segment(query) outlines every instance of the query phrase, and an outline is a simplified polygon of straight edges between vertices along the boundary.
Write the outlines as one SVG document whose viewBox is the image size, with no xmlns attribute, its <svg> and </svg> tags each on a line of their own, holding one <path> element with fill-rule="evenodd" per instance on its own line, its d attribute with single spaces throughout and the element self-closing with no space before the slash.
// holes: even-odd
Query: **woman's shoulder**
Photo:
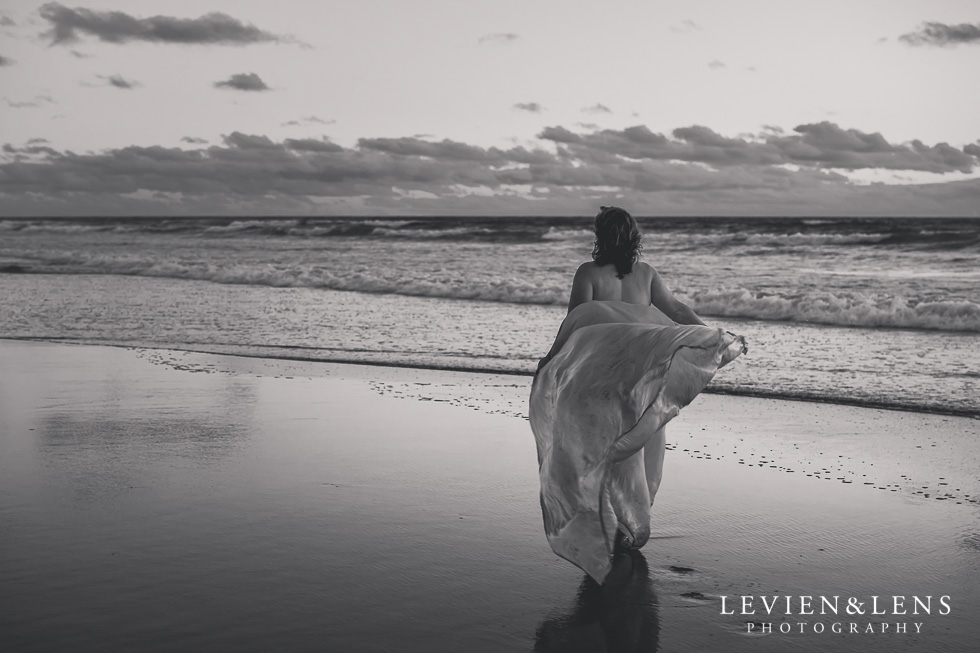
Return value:
<svg viewBox="0 0 980 653">
<path fill-rule="evenodd" d="M 647 263 L 643 261 L 638 261 L 634 267 L 634 271 L 641 273 L 644 277 L 652 278 L 658 276 L 658 272 L 654 267 Z"/>
<path fill-rule="evenodd" d="M 576 272 L 576 276 L 583 275 L 593 275 L 601 268 L 592 260 L 583 262 L 577 269 Z"/>
</svg>

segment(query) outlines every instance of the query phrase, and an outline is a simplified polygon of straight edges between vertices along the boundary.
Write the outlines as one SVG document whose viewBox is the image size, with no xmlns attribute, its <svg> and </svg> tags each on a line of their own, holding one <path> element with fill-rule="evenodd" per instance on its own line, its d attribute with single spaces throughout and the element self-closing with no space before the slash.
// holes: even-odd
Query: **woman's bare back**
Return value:
<svg viewBox="0 0 980 653">
<path fill-rule="evenodd" d="M 620 279 L 617 275 L 617 271 L 614 265 L 599 266 L 592 263 L 592 274 L 593 294 L 592 301 L 620 301 L 632 304 L 649 305 L 651 301 L 651 283 L 654 270 L 648 264 L 640 262 L 636 264 L 633 272 L 625 275 Z"/>
<path fill-rule="evenodd" d="M 586 301 L 620 301 L 633 304 L 648 305 L 652 303 L 651 286 L 655 271 L 648 264 L 640 262 L 636 264 L 632 272 L 619 279 L 615 265 L 608 264 L 601 267 L 593 262 L 586 262 L 579 267 L 575 275 L 569 305 L 569 311 L 577 305 Z"/>
<path fill-rule="evenodd" d="M 676 299 L 658 272 L 646 262 L 637 262 L 631 272 L 619 279 L 615 265 L 609 264 L 601 266 L 591 261 L 582 264 L 578 269 L 574 278 L 568 306 L 569 312 L 578 305 L 590 301 L 620 301 L 632 304 L 653 305 L 677 322 L 683 324 L 704 324 L 696 314 L 686 305 Z"/>
</svg>

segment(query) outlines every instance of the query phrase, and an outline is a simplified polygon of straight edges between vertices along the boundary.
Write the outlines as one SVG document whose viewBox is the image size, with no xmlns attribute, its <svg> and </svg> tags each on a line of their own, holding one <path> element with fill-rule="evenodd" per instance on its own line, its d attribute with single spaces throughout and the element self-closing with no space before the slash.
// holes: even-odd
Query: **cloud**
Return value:
<svg viewBox="0 0 980 653">
<path fill-rule="evenodd" d="M 37 138 L 30 138 L 27 142 L 28 145 L 35 145 L 40 144 L 49 143 L 48 139 L 36 137 Z"/>
<path fill-rule="evenodd" d="M 90 58 L 93 56 L 82 52 L 72 49 L 74 50 L 70 50 L 70 54 L 75 57 L 81 59 Z"/>
<path fill-rule="evenodd" d="M 680 24 L 670 27 L 670 31 L 677 33 L 688 33 L 694 31 L 698 31 L 702 28 L 693 21 L 688 19 L 689 20 L 682 20 Z"/>
<path fill-rule="evenodd" d="M 417 157 L 426 157 L 437 160 L 446 161 L 487 161 L 489 156 L 488 151 L 480 147 L 445 139 L 440 142 L 434 142 L 413 138 L 362 138 L 358 140 L 358 145 L 362 149 L 394 155 Z"/>
<path fill-rule="evenodd" d="M 119 75 L 104 76 L 100 75 L 99 77 L 106 80 L 111 86 L 122 89 L 132 89 L 141 85 L 138 81 L 128 80 Z"/>
<path fill-rule="evenodd" d="M 232 75 L 229 79 L 216 82 L 212 85 L 216 88 L 224 88 L 243 91 L 266 91 L 271 90 L 256 73 L 241 73 Z"/>
<path fill-rule="evenodd" d="M 54 1 L 40 6 L 40 17 L 49 23 L 50 29 L 42 35 L 51 39 L 51 45 L 61 45 L 79 41 L 82 34 L 94 37 L 105 42 L 119 44 L 135 41 L 184 44 L 243 45 L 266 42 L 279 42 L 289 40 L 240 21 L 228 15 L 216 12 L 192 19 L 163 16 L 137 18 L 120 11 L 97 11 L 80 7 L 71 9 Z"/>
<path fill-rule="evenodd" d="M 288 149 L 297 152 L 342 152 L 345 150 L 340 146 L 335 144 L 327 140 L 303 139 L 285 139 L 283 145 Z"/>
<path fill-rule="evenodd" d="M 180 138 L 181 142 L 185 142 L 191 144 L 207 144 L 208 142 L 207 140 L 202 138 L 196 137 L 185 137 Z"/>
<path fill-rule="evenodd" d="M 526 111 L 532 113 L 539 113 L 544 109 L 539 103 L 533 102 L 528 103 L 518 103 L 514 104 L 512 108 L 516 110 Z"/>
<path fill-rule="evenodd" d="M 228 135 L 223 136 L 223 142 L 230 148 L 238 150 L 264 151 L 268 151 L 280 149 L 271 139 L 263 135 L 250 135 L 235 131 Z"/>
<path fill-rule="evenodd" d="M 596 114 L 611 114 L 612 110 L 608 107 L 600 103 L 596 103 L 596 104 L 589 107 L 582 108 L 581 111 L 585 113 Z"/>
<path fill-rule="evenodd" d="M 498 45 L 512 43 L 516 41 L 520 38 L 518 34 L 512 33 L 491 33 L 483 36 L 478 39 L 478 44 L 483 45 Z"/>
<path fill-rule="evenodd" d="M 980 24 L 975 25 L 966 23 L 957 25 L 948 25 L 937 22 L 926 22 L 916 31 L 900 35 L 899 40 L 907 45 L 916 46 L 926 45 L 942 47 L 973 43 L 980 43 Z"/>
<path fill-rule="evenodd" d="M 709 69 L 716 70 L 722 69 L 726 67 L 726 63 L 716 59 L 711 61 L 707 65 Z"/>
<path fill-rule="evenodd" d="M 913 170 L 936 173 L 971 172 L 977 164 L 975 156 L 944 143 L 928 146 L 917 140 L 901 145 L 888 143 L 881 134 L 841 128 L 832 122 L 797 125 L 792 135 L 768 130 L 751 139 L 725 137 L 704 126 L 697 125 L 675 129 L 669 138 L 640 125 L 620 130 L 605 130 L 589 134 L 578 134 L 561 127 L 547 127 L 539 134 L 539 138 L 561 145 L 572 158 L 593 163 L 607 163 L 621 157 L 638 160 L 680 161 L 717 167 L 734 166 L 776 166 L 790 164 L 820 168 L 853 170 L 878 168 L 892 170 Z"/>
<path fill-rule="evenodd" d="M 0 26 L 11 27 L 16 26 L 16 22 L 6 16 L 0 16 Z"/>
<path fill-rule="evenodd" d="M 975 157 L 943 142 L 929 147 L 917 139 L 906 145 L 889 144 L 880 133 L 867 133 L 852 129 L 843 129 L 831 122 L 825 122 L 797 126 L 794 131 L 801 136 L 773 139 L 777 146 L 794 162 L 803 164 L 810 163 L 824 166 L 848 169 L 877 168 L 896 170 L 915 170 L 942 173 L 955 171 L 970 172 L 977 164 Z"/>
<path fill-rule="evenodd" d="M 7 105 L 12 108 L 38 108 L 48 104 L 56 104 L 55 100 L 51 97 L 47 95 L 38 95 L 29 101 L 12 101 L 6 98 L 3 99 Z"/>
<path fill-rule="evenodd" d="M 134 146 L 78 155 L 31 142 L 21 149 L 8 144 L 0 155 L 0 214 L 149 213 L 211 214 L 309 213 L 325 206 L 360 206 L 366 213 L 547 214 L 576 213 L 602 195 L 624 194 L 634 212 L 642 214 L 874 215 L 945 214 L 974 215 L 980 199 L 980 179 L 913 186 L 855 183 L 844 173 L 867 169 L 963 174 L 977 170 L 980 143 L 960 149 L 944 144 L 891 144 L 883 136 L 823 123 L 799 125 L 791 132 L 768 131 L 739 137 L 725 136 L 705 126 L 693 125 L 662 134 L 643 126 L 581 134 L 558 125 L 543 129 L 537 147 L 486 147 L 448 139 L 436 141 L 414 137 L 360 139 L 350 148 L 325 139 L 273 139 L 265 135 L 231 132 L 219 144 L 189 149 Z M 134 199 L 141 196 L 158 198 L 141 205 Z M 184 138 L 183 142 L 199 145 L 202 139 Z"/>
<path fill-rule="evenodd" d="M 282 126 L 299 126 L 305 123 L 313 123 L 327 125 L 335 124 L 337 120 L 333 119 L 326 120 L 313 115 L 309 116 L 306 116 L 300 119 L 287 121 L 279 124 Z"/>
<path fill-rule="evenodd" d="M 13 65 L 14 61 L 14 60 L 11 59 L 0 55 L 0 67 L 3 67 Z"/>
<path fill-rule="evenodd" d="M 21 148 L 16 148 L 8 143 L 4 145 L 2 149 L 4 153 L 15 155 L 14 160 L 33 160 L 35 155 L 44 155 L 50 157 L 58 157 L 62 154 L 50 147 L 41 144 L 28 141 L 28 146 Z M 37 140 L 48 142 L 43 139 L 31 139 L 32 141 Z"/>
</svg>

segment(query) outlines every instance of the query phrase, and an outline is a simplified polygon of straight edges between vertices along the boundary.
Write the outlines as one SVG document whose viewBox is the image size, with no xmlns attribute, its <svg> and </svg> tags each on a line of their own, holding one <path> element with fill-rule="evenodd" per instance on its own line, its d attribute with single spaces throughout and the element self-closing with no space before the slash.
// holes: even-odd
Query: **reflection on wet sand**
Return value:
<svg viewBox="0 0 980 653">
<path fill-rule="evenodd" d="M 37 493 L 57 503 L 67 499 L 96 506 L 122 498 L 132 498 L 133 490 L 159 489 L 195 481 L 193 470 L 220 466 L 245 452 L 251 446 L 257 431 L 255 416 L 262 393 L 255 379 L 234 375 L 209 373 L 181 374 L 163 365 L 130 364 L 135 354 L 121 349 L 56 348 L 34 343 L 4 349 L 3 385 L 0 389 L 0 413 L 4 418 L 5 451 L 0 455 L 15 456 L 18 463 L 4 467 L 7 487 L 35 488 Z"/>
<path fill-rule="evenodd" d="M 548 616 L 536 629 L 534 652 L 586 652 L 593 653 L 610 652 L 653 652 L 659 650 L 660 629 L 657 598 L 646 560 L 640 551 L 631 550 L 615 554 L 613 568 L 603 585 L 599 585 L 585 574 L 579 587 L 574 606 L 568 614 Z"/>
<path fill-rule="evenodd" d="M 185 458 L 205 462 L 226 456 L 251 436 L 249 425 L 242 423 L 225 423 L 202 416 L 146 416 L 139 418 L 128 418 L 105 414 L 80 414 L 68 412 L 57 412 L 38 419 L 38 428 L 35 438 L 38 452 L 51 460 L 74 457 L 90 449 L 130 456 L 139 456 L 145 459 Z"/>
<path fill-rule="evenodd" d="M 33 443 L 39 465 L 44 471 L 45 487 L 58 488 L 76 501 L 96 504 L 126 496 L 128 491 L 164 483 L 182 468 L 216 465 L 243 448 L 252 436 L 251 427 L 242 423 L 221 423 L 225 416 L 209 419 L 199 416 L 170 417 L 148 414 L 138 418 L 120 416 L 112 413 L 60 412 L 44 416 L 37 420 Z"/>
</svg>

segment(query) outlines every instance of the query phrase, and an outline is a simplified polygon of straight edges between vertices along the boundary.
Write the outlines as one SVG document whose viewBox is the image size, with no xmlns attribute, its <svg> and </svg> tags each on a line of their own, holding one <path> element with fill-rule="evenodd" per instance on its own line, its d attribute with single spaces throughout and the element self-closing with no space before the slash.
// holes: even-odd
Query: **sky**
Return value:
<svg viewBox="0 0 980 653">
<path fill-rule="evenodd" d="M 199 215 L 592 215 L 600 204 L 619 204 L 637 215 L 980 216 L 980 5 L 974 0 L 827 0 L 814 4 L 773 0 L 606 1 L 276 0 L 85 0 L 85 4 L 0 0 L 0 216 Z"/>
</svg>

